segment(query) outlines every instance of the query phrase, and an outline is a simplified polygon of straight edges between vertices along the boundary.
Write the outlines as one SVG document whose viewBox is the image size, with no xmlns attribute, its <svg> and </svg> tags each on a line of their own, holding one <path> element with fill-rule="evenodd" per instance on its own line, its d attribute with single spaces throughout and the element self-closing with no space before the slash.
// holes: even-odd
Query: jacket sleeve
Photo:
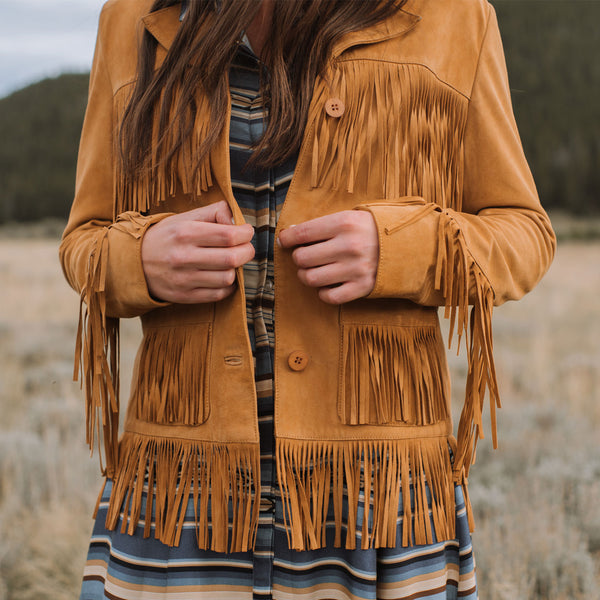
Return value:
<svg viewBox="0 0 600 600">
<path fill-rule="evenodd" d="M 494 305 L 518 299 L 533 288 L 547 270 L 555 252 L 555 238 L 547 216 L 540 204 L 532 177 L 524 155 L 513 115 L 501 40 L 494 11 L 490 5 L 487 28 L 482 44 L 469 104 L 464 141 L 464 170 L 462 210 L 457 211 L 429 205 L 421 198 L 406 198 L 398 203 L 375 203 L 356 207 L 371 211 L 379 232 L 380 254 L 376 284 L 369 298 L 402 297 L 424 305 L 454 304 L 461 292 L 456 285 L 468 286 L 469 303 L 476 303 L 476 281 L 491 291 Z"/>
<path fill-rule="evenodd" d="M 88 102 L 79 149 L 74 201 L 59 251 L 60 260 L 68 283 L 88 301 L 93 293 L 102 293 L 107 317 L 131 317 L 140 315 L 154 308 L 165 305 L 152 299 L 148 291 L 141 261 L 141 241 L 147 227 L 169 215 L 164 213 L 150 216 L 132 212 L 114 216 L 114 175 L 116 123 L 113 114 L 113 92 L 105 53 L 104 38 L 109 26 L 106 7 L 101 14 L 95 54 L 91 72 Z"/>
<path fill-rule="evenodd" d="M 495 411 L 500 402 L 493 358 L 491 316 L 493 305 L 517 299 L 533 288 L 547 270 L 555 252 L 555 237 L 546 214 L 540 204 L 532 177 L 523 152 L 513 115 L 503 51 L 494 11 L 489 5 L 487 28 L 483 39 L 469 104 L 464 141 L 464 169 L 462 211 L 442 208 L 421 198 L 405 198 L 397 203 L 376 203 L 357 207 L 371 212 L 377 224 L 380 244 L 380 253 L 376 284 L 369 298 L 392 297 L 406 298 L 422 305 L 445 305 L 445 316 L 450 318 L 450 335 L 464 336 L 468 349 L 468 369 L 465 397 L 455 444 L 453 470 L 456 483 L 465 481 L 474 458 L 477 439 L 483 436 L 482 410 L 485 394 L 489 390 L 493 446 L 497 447 Z"/>
<path fill-rule="evenodd" d="M 116 11 L 105 6 L 101 15 L 95 55 L 91 73 L 88 104 L 81 137 L 77 168 L 75 198 L 59 251 L 60 260 L 66 277 L 71 286 L 80 293 L 81 304 L 75 352 L 74 376 L 81 379 L 86 399 L 86 440 L 92 450 L 97 436 L 101 467 L 105 475 L 113 477 L 118 460 L 119 394 L 119 318 L 136 316 L 165 304 L 154 301 L 149 294 L 141 262 L 141 241 L 147 228 L 168 214 L 147 216 L 131 211 L 114 216 L 115 196 L 114 176 L 116 121 L 114 117 L 113 88 L 106 59 L 104 35 L 114 23 L 109 22 L 109 14 Z"/>
</svg>

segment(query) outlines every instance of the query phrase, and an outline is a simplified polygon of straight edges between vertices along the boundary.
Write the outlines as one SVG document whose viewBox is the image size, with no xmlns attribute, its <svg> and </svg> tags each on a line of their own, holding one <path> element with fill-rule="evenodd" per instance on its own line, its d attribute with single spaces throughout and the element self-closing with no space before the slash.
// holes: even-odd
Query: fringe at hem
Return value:
<svg viewBox="0 0 600 600">
<path fill-rule="evenodd" d="M 378 440 L 312 441 L 287 439 L 277 440 L 276 448 L 278 477 L 283 501 L 284 519 L 290 548 L 296 550 L 314 550 L 325 546 L 326 523 L 329 505 L 332 500 L 335 518 L 335 547 L 342 547 L 342 529 L 346 534 L 345 549 L 355 549 L 357 534 L 361 539 L 361 548 L 395 547 L 397 543 L 398 508 L 402 498 L 402 547 L 425 544 L 455 538 L 455 497 L 447 439 L 443 437 L 411 440 Z M 347 519 L 343 522 L 344 500 L 347 500 Z M 359 501 L 364 503 L 364 513 L 359 517 Z"/>
<path fill-rule="evenodd" d="M 121 532 L 133 535 L 141 520 L 143 492 L 147 492 L 144 522 L 144 537 L 150 537 L 153 524 L 155 528 L 155 538 L 170 546 L 178 546 L 184 525 L 188 500 L 193 499 L 195 524 L 199 549 L 221 552 L 245 552 L 254 546 L 260 506 L 260 453 L 258 445 L 198 441 L 154 437 L 126 432 L 121 442 L 121 460 L 114 482 L 106 520 L 106 528 L 114 530 L 122 516 Z"/>
</svg>

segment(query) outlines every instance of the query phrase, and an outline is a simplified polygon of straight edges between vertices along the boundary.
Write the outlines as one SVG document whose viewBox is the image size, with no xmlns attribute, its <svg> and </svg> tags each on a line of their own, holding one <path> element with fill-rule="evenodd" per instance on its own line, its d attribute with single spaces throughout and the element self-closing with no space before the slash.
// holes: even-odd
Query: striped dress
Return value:
<svg viewBox="0 0 600 600">
<path fill-rule="evenodd" d="M 298 552 L 288 549 L 274 461 L 273 347 L 274 343 L 273 306 L 274 296 L 273 248 L 275 227 L 295 168 L 295 157 L 279 167 L 265 169 L 243 168 L 251 152 L 251 145 L 262 135 L 265 116 L 259 91 L 259 63 L 248 47 L 241 45 L 230 74 L 232 109 L 230 137 L 231 175 L 234 194 L 247 222 L 254 226 L 255 258 L 244 267 L 248 330 L 254 353 L 261 451 L 261 510 L 255 550 L 227 555 L 198 549 L 194 527 L 194 508 L 191 500 L 180 546 L 171 548 L 153 539 L 143 537 L 144 507 L 136 536 L 119 533 L 121 522 L 113 533 L 104 527 L 111 486 L 108 482 L 102 497 L 91 541 L 82 585 L 81 600 L 369 600 L 423 599 L 436 600 L 461 598 L 472 600 L 477 598 L 474 560 L 461 487 L 456 488 L 457 539 L 425 546 L 392 549 L 348 550 L 333 547 L 334 518 L 328 519 L 328 547 L 319 550 Z"/>
</svg>

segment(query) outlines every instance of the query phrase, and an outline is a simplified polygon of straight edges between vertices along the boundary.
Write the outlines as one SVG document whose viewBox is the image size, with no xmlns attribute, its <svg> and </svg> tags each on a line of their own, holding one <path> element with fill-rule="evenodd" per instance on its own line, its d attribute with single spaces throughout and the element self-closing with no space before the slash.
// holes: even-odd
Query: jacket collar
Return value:
<svg viewBox="0 0 600 600">
<path fill-rule="evenodd" d="M 409 12 L 401 8 L 394 16 L 384 21 L 370 27 L 344 35 L 338 42 L 334 44 L 332 54 L 334 59 L 335 58 L 351 47 L 359 45 L 370 44 L 383 41 L 397 37 L 413 29 L 422 18 L 417 15 Z"/>
<path fill-rule="evenodd" d="M 342 37 L 333 47 L 333 57 L 335 58 L 352 46 L 375 43 L 400 36 L 415 27 L 422 17 L 401 8 L 392 18 L 362 30 L 350 33 Z M 186 7 L 184 2 L 184 6 L 176 5 L 148 14 L 142 18 L 144 26 L 167 51 L 172 45 L 180 25 Z"/>
<path fill-rule="evenodd" d="M 182 14 L 182 7 L 178 4 L 148 14 L 142 18 L 142 22 L 147 31 L 152 34 L 159 44 L 168 51 L 176 36 L 181 23 L 180 18 Z"/>
</svg>

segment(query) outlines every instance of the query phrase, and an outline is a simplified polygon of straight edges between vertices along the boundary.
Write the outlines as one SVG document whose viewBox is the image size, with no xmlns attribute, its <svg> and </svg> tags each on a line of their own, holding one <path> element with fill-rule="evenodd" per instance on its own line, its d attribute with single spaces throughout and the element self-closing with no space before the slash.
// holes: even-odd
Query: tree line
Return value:
<svg viewBox="0 0 600 600">
<path fill-rule="evenodd" d="M 493 4 L 497 12 L 505 48 L 514 108 L 526 154 L 535 177 L 543 204 L 550 209 L 558 209 L 578 215 L 590 215 L 600 213 L 600 46 L 600 2 L 591 0 L 495 0 Z M 73 196 L 77 148 L 87 99 L 88 74 L 69 74 L 39 82 L 0 100 L 0 223 L 36 220 L 49 217 L 66 218 Z"/>
</svg>

